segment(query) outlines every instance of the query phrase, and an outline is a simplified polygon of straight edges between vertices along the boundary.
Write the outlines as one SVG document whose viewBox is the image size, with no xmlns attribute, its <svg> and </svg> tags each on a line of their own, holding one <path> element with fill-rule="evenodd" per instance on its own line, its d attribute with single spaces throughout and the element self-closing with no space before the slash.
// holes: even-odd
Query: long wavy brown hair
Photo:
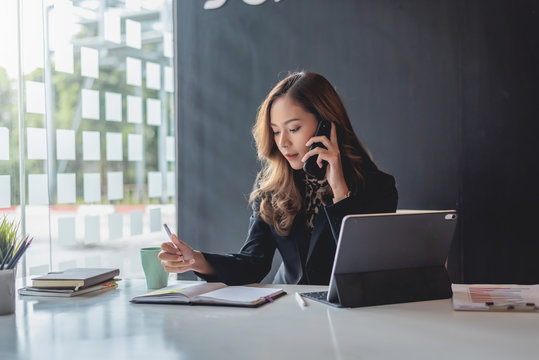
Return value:
<svg viewBox="0 0 539 360">
<path fill-rule="evenodd" d="M 270 112 L 273 104 L 280 97 L 287 96 L 301 106 L 305 111 L 314 115 L 318 120 L 325 119 L 336 125 L 337 134 L 344 176 L 350 190 L 355 194 L 359 192 L 363 183 L 364 175 L 367 171 L 375 170 L 376 166 L 365 147 L 361 143 L 354 132 L 346 110 L 338 94 L 328 80 L 321 75 L 313 72 L 294 72 L 279 82 L 270 92 L 258 109 L 257 119 L 252 131 L 257 146 L 258 158 L 262 166 L 258 179 L 258 184 L 250 195 L 249 203 L 253 204 L 266 223 L 273 226 L 276 232 L 281 236 L 288 235 L 296 216 L 303 206 L 303 199 L 300 191 L 294 179 L 294 173 L 288 162 L 280 152 L 274 140 L 274 136 L 271 126 Z"/>
</svg>

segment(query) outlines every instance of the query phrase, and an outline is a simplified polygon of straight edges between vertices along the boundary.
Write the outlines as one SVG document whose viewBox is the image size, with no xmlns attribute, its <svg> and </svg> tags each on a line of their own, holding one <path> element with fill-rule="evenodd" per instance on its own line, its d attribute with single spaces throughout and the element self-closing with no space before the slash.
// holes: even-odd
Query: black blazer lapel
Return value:
<svg viewBox="0 0 539 360">
<path fill-rule="evenodd" d="M 301 212 L 296 218 L 290 233 L 288 236 L 280 236 L 276 234 L 274 229 L 272 229 L 273 236 L 275 237 L 279 251 L 283 260 L 281 266 L 274 279 L 274 283 L 302 283 L 305 271 L 304 266 L 307 254 L 307 244 L 305 239 L 306 235 L 306 230 L 304 225 L 305 219 L 304 215 Z M 286 268 L 283 267 L 285 262 L 287 264 Z"/>
<path fill-rule="evenodd" d="M 319 239 L 322 234 L 324 229 L 328 226 L 327 217 L 325 213 L 321 208 L 316 216 L 312 233 L 311 238 L 309 243 L 309 247 L 307 255 L 306 264 L 308 263 L 311 256 Z"/>
<path fill-rule="evenodd" d="M 296 216 L 293 232 L 291 235 L 291 240 L 295 243 L 298 257 L 300 258 L 302 266 L 303 271 L 303 264 L 306 264 L 308 249 L 308 245 L 306 236 L 307 236 L 306 232 L 305 223 L 305 215 L 302 211 Z"/>
</svg>

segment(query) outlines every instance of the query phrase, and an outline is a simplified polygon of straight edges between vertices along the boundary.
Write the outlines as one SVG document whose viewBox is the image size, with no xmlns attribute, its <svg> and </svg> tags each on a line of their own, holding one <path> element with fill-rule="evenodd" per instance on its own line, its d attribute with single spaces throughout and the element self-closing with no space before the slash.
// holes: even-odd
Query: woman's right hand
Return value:
<svg viewBox="0 0 539 360">
<path fill-rule="evenodd" d="M 172 242 L 166 242 L 161 245 L 162 251 L 158 254 L 158 258 L 160 259 L 165 271 L 172 273 L 182 273 L 190 270 L 194 270 L 193 267 L 195 260 L 194 250 L 189 245 L 178 239 L 176 235 L 172 233 L 171 238 Z"/>
<path fill-rule="evenodd" d="M 162 265 L 167 272 L 172 273 L 183 273 L 191 270 L 210 275 L 215 273 L 212 266 L 207 262 L 203 254 L 198 251 L 193 250 L 189 245 L 178 239 L 176 235 L 172 233 L 171 238 L 172 242 L 166 242 L 161 245 L 162 250 L 158 255 Z"/>
</svg>

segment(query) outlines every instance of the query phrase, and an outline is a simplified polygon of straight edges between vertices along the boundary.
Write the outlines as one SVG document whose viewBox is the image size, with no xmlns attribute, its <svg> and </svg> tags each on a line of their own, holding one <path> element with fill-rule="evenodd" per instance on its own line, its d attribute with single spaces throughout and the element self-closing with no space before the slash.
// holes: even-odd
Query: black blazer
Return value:
<svg viewBox="0 0 539 360">
<path fill-rule="evenodd" d="M 219 281 L 231 285 L 254 283 L 259 283 L 270 271 L 275 250 L 278 249 L 283 260 L 273 282 L 283 284 L 310 284 L 325 285 L 329 283 L 341 222 L 345 216 L 351 214 L 396 212 L 398 197 L 394 177 L 377 170 L 365 175 L 365 181 L 362 190 L 334 204 L 328 205 L 316 216 L 310 242 L 306 237 L 305 214 L 301 212 L 297 215 L 290 232 L 288 236 L 278 236 L 273 227 L 264 222 L 255 209 L 251 215 L 247 238 L 239 253 L 222 255 L 203 252 L 204 256 L 216 271 L 217 275 L 209 276 L 197 273 L 198 276 L 208 281 Z"/>
</svg>

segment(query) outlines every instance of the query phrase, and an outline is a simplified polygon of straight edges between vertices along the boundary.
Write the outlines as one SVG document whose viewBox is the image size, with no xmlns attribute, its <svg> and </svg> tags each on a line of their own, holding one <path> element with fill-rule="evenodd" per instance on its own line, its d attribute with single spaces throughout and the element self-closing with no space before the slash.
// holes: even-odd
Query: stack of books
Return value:
<svg viewBox="0 0 539 360">
<path fill-rule="evenodd" d="M 20 295 L 59 297 L 70 297 L 97 291 L 101 292 L 116 288 L 118 279 L 114 277 L 119 275 L 119 269 L 111 268 L 73 268 L 58 272 L 51 272 L 42 276 L 32 278 L 32 285 L 18 290 Z"/>
</svg>

